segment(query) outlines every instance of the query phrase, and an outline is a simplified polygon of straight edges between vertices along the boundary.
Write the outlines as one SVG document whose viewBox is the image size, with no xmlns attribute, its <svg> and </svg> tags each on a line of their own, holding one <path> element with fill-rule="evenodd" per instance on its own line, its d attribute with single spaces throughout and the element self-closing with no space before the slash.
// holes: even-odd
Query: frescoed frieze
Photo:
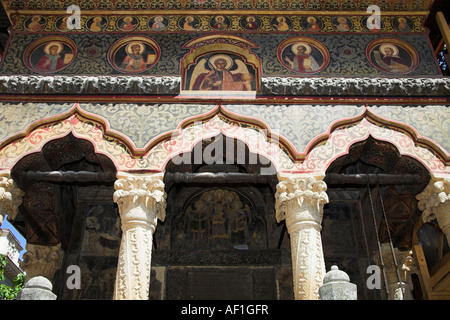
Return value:
<svg viewBox="0 0 450 320">
<path fill-rule="evenodd" d="M 196 31 L 207 32 L 240 32 L 245 33 L 258 31 L 275 33 L 282 32 L 314 32 L 339 34 L 340 33 L 371 33 L 376 32 L 391 33 L 402 32 L 406 33 L 421 32 L 427 32 L 423 26 L 424 17 L 419 15 L 410 17 L 386 14 L 380 17 L 378 25 L 372 25 L 370 29 L 366 26 L 369 16 L 364 14 L 345 16 L 336 16 L 312 14 L 284 14 L 279 11 L 277 15 L 260 14 L 256 15 L 243 13 L 223 14 L 198 14 L 194 12 L 187 14 L 166 14 L 156 15 L 151 13 L 138 15 L 110 13 L 106 16 L 94 15 L 88 12 L 80 16 L 80 29 L 69 29 L 65 25 L 70 15 L 62 14 L 57 16 L 47 14 L 37 15 L 20 15 L 12 13 L 13 31 L 30 32 L 65 32 L 69 31 L 78 32 L 128 32 L 132 31 L 139 32 L 192 32 Z"/>
<path fill-rule="evenodd" d="M 196 58 L 206 54 L 221 54 L 238 53 L 238 57 L 230 55 L 236 68 L 236 60 L 242 60 L 246 56 L 252 56 L 256 80 L 260 77 L 279 76 L 300 77 L 310 74 L 323 76 L 368 77 L 399 75 L 411 77 L 424 76 L 440 76 L 440 72 L 435 60 L 427 35 L 414 33 L 388 34 L 368 33 L 364 34 L 344 33 L 331 37 L 326 34 L 313 32 L 301 34 L 295 33 L 276 33 L 269 36 L 265 33 L 232 34 L 172 33 L 130 33 L 126 35 L 119 33 L 85 33 L 67 32 L 62 35 L 44 35 L 33 32 L 13 33 L 8 44 L 0 70 L 3 75 L 51 73 L 65 75 L 117 75 L 126 73 L 130 74 L 172 76 L 183 76 L 192 66 L 193 60 L 187 64 L 184 62 L 192 50 L 204 47 L 195 54 Z M 38 65 L 39 59 L 46 55 L 51 56 L 50 47 L 45 47 L 44 42 L 54 41 L 54 57 L 59 56 L 62 60 L 53 66 L 42 68 Z M 222 47 L 228 45 L 234 48 L 249 46 L 246 42 L 252 44 L 252 48 L 240 53 Z M 126 67 L 125 59 L 134 65 Z M 212 49 L 207 46 L 215 43 Z M 207 64 L 206 69 L 213 70 Z M 253 68 L 249 68 L 250 75 Z"/>
</svg>

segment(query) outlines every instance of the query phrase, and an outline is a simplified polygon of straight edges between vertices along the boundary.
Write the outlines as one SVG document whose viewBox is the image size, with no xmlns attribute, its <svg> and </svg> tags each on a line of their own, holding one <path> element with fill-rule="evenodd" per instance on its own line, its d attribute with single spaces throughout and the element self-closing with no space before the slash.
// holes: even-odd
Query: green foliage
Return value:
<svg viewBox="0 0 450 320">
<path fill-rule="evenodd" d="M 23 288 L 25 280 L 25 274 L 22 273 L 17 275 L 13 282 L 14 287 L 10 287 L 6 285 L 2 284 L 0 284 L 0 300 L 12 300 L 16 299 L 17 293 Z M 5 278 L 4 274 L 4 270 L 6 266 L 6 256 L 4 255 L 0 255 L 0 281 L 3 281 Z"/>
</svg>

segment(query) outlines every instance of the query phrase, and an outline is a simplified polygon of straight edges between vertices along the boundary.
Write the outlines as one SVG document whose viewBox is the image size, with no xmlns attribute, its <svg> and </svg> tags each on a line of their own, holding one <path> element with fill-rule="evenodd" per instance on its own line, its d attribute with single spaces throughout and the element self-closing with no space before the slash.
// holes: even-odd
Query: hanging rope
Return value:
<svg viewBox="0 0 450 320">
<path fill-rule="evenodd" d="M 377 241 L 378 251 L 379 251 L 380 263 L 382 268 L 385 285 L 385 288 L 386 292 L 388 298 L 389 296 L 388 284 L 387 281 L 386 274 L 383 257 L 382 255 L 381 248 L 377 226 L 375 214 L 372 197 L 369 184 L 367 184 L 367 186 L 371 207 L 372 211 L 372 215 L 375 232 Z"/>
<path fill-rule="evenodd" d="M 377 188 L 379 197 L 381 204 L 383 214 L 385 223 L 386 225 L 387 233 L 389 240 L 391 252 L 396 270 L 397 275 L 400 287 L 402 294 L 402 301 L 404 298 L 405 292 L 403 287 L 403 283 L 400 274 L 394 249 L 392 239 L 390 232 L 389 226 L 386 213 L 385 210 L 383 201 L 378 183 L 377 184 Z"/>
</svg>

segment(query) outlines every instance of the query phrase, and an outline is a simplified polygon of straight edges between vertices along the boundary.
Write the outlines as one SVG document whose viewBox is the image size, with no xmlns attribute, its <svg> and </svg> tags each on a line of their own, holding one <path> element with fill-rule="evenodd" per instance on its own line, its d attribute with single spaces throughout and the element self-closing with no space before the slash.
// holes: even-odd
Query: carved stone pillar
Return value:
<svg viewBox="0 0 450 320">
<path fill-rule="evenodd" d="M 323 253 L 321 236 L 320 232 L 323 213 L 323 205 L 328 202 L 328 197 L 326 193 L 326 183 L 311 176 L 290 175 L 285 177 L 279 177 L 280 181 L 277 186 L 276 199 L 276 218 L 278 222 L 285 220 L 286 226 L 291 238 L 291 250 L 293 274 L 294 296 L 296 300 L 319 300 L 319 289 L 323 282 L 323 278 L 325 274 L 325 267 Z"/>
<path fill-rule="evenodd" d="M 381 246 L 381 253 L 383 257 L 383 262 L 386 274 L 386 278 L 388 286 L 389 300 L 413 300 L 412 292 L 413 288 L 411 277 L 411 273 L 416 273 L 411 251 L 401 251 L 396 248 L 394 248 L 398 269 L 398 274 L 397 272 L 393 257 L 391 248 L 389 243 L 383 243 Z M 375 262 L 381 267 L 381 263 L 379 255 L 377 253 L 374 257 Z M 400 280 L 398 276 L 398 275 L 400 275 Z"/>
<path fill-rule="evenodd" d="M 419 209 L 423 211 L 422 216 L 424 222 L 428 222 L 432 220 L 436 219 L 440 227 L 447 238 L 448 243 L 450 244 L 450 177 L 446 176 L 441 178 L 435 178 L 433 177 L 428 185 L 422 193 L 416 196 L 419 201 L 418 205 Z"/>
<path fill-rule="evenodd" d="M 157 225 L 157 219 L 164 221 L 165 217 L 166 197 L 163 180 L 164 173 L 144 174 L 132 174 L 119 172 L 115 184 L 114 200 L 118 205 L 121 219 L 122 237 L 120 248 L 114 295 L 114 300 L 145 300 L 149 298 L 152 244 L 153 234 Z"/>
<path fill-rule="evenodd" d="M 15 183 L 11 178 L 10 180 L 10 173 L 0 173 L 0 226 L 2 225 L 4 216 L 8 215 L 10 221 L 14 220 L 18 212 L 18 208 L 22 203 L 24 193 Z"/>
<path fill-rule="evenodd" d="M 59 244 L 55 246 L 47 246 L 43 245 L 27 244 L 26 247 L 26 251 L 23 256 L 23 260 L 20 264 L 21 268 L 26 272 L 26 277 L 27 281 L 33 278 L 33 277 L 42 276 L 53 282 L 54 273 L 61 268 L 62 261 L 64 253 Z"/>
</svg>

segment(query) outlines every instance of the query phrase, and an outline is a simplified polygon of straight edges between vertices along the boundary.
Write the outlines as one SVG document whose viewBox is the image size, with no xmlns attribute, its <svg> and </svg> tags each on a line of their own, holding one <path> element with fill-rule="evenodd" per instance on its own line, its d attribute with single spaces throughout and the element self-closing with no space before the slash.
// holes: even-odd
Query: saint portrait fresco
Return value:
<svg viewBox="0 0 450 320">
<path fill-rule="evenodd" d="M 41 73 L 51 73 L 59 71 L 67 67 L 74 60 L 76 53 L 76 49 L 75 45 L 71 40 L 64 37 L 55 37 L 52 36 L 39 39 L 31 44 L 25 51 L 24 56 L 24 61 L 27 67 L 36 72 Z"/>
<path fill-rule="evenodd" d="M 227 53 L 210 53 L 199 58 L 197 63 L 189 68 L 186 73 L 185 90 L 220 91 L 255 91 L 255 71 L 253 67 L 245 62 L 242 58 L 235 54 Z"/>
<path fill-rule="evenodd" d="M 29 31 L 30 31 L 34 32 L 39 31 L 44 28 L 47 22 L 45 18 L 39 15 L 35 15 L 25 20 L 24 25 L 25 28 Z"/>
<path fill-rule="evenodd" d="M 155 16 L 150 19 L 148 25 L 151 31 L 161 31 L 165 30 L 168 26 L 169 22 L 167 18 L 162 16 Z"/>
<path fill-rule="evenodd" d="M 230 25 L 230 21 L 227 17 L 222 15 L 220 15 L 213 17 L 210 21 L 210 25 L 214 31 L 215 30 L 222 31 L 227 30 Z"/>
<path fill-rule="evenodd" d="M 319 18 L 311 16 L 310 16 L 303 18 L 301 23 L 303 28 L 307 31 L 312 32 L 316 32 L 321 30 L 323 25 L 322 21 Z"/>
<path fill-rule="evenodd" d="M 182 18 L 179 20 L 179 25 L 182 30 L 189 31 L 195 31 L 199 28 L 200 24 L 200 22 L 198 18 L 191 16 L 187 16 Z"/>
<path fill-rule="evenodd" d="M 137 36 L 133 36 L 131 37 L 127 37 L 120 40 L 113 44 L 108 53 L 108 60 L 113 67 L 117 70 L 124 73 L 140 73 L 149 69 L 156 63 L 160 55 L 160 49 L 156 42 L 150 38 Z"/>
<path fill-rule="evenodd" d="M 106 18 L 101 16 L 94 16 L 87 20 L 86 25 L 88 30 L 95 32 L 103 31 L 106 27 L 108 22 Z"/>
<path fill-rule="evenodd" d="M 240 24 L 243 29 L 248 30 L 256 30 L 260 28 L 261 24 L 261 23 L 260 19 L 255 16 L 245 16 L 240 20 Z"/>
<path fill-rule="evenodd" d="M 418 55 L 415 49 L 409 44 L 402 40 L 393 38 L 380 38 L 370 43 L 367 48 L 367 55 L 370 62 L 378 69 L 385 72 L 393 74 L 405 74 L 414 70 L 418 64 Z"/>
<path fill-rule="evenodd" d="M 288 18 L 284 16 L 277 16 L 271 20 L 271 25 L 275 30 L 280 31 L 288 31 L 290 28 L 292 23 L 289 18 Z"/>
<path fill-rule="evenodd" d="M 340 16 L 338 17 L 333 18 L 332 23 L 336 30 L 340 32 L 347 32 L 351 30 L 352 29 L 352 25 L 351 21 L 348 18 Z"/>
<path fill-rule="evenodd" d="M 56 29 L 62 32 L 67 32 L 73 30 L 69 27 L 68 23 L 70 18 L 70 16 L 65 16 L 58 18 L 55 23 L 55 25 Z"/>
<path fill-rule="evenodd" d="M 329 61 L 329 55 L 328 51 L 324 45 L 314 39 L 303 37 L 297 37 L 288 39 L 281 43 L 278 49 L 278 59 L 285 67 L 297 73 L 304 74 L 310 74 L 319 72 L 325 68 Z"/>
<path fill-rule="evenodd" d="M 403 17 L 395 17 L 392 23 L 393 25 L 398 31 L 403 32 L 411 32 L 413 28 L 413 23 L 409 18 Z"/>
<path fill-rule="evenodd" d="M 137 18 L 132 16 L 126 16 L 119 19 L 118 18 L 117 25 L 118 29 L 122 31 L 131 31 L 137 28 L 137 27 L 139 23 Z"/>
</svg>

